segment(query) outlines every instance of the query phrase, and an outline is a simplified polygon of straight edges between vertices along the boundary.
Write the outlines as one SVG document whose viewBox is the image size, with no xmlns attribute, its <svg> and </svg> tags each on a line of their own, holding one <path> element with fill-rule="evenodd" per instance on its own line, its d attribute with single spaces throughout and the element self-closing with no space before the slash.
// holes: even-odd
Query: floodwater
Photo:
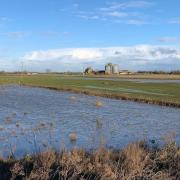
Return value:
<svg viewBox="0 0 180 180">
<path fill-rule="evenodd" d="M 140 79 L 127 78 L 111 77 L 58 77 L 61 79 L 71 79 L 84 80 L 82 79 L 89 80 L 104 80 L 109 81 L 107 80 L 112 81 L 128 81 L 138 83 L 171 83 L 179 85 L 180 84 L 180 80 L 178 79 L 174 80 L 166 79 Z"/>
<path fill-rule="evenodd" d="M 150 142 L 160 143 L 165 135 L 175 133 L 177 143 L 180 143 L 180 109 L 140 103 L 96 97 L 66 92 L 54 91 L 46 89 L 18 86 L 13 85 L 9 86 L 0 86 L 0 156 L 6 156 L 13 153 L 18 157 L 28 153 L 35 153 L 49 147 L 60 149 L 64 148 L 69 149 L 76 147 L 83 147 L 87 149 L 97 148 L 101 142 L 107 147 L 113 147 L 117 148 L 122 147 L 131 142 L 144 139 Z M 77 142 L 71 142 L 68 135 L 73 132 L 77 133 Z M 102 102 L 103 106 L 99 107 L 95 106 L 97 101 Z"/>
</svg>

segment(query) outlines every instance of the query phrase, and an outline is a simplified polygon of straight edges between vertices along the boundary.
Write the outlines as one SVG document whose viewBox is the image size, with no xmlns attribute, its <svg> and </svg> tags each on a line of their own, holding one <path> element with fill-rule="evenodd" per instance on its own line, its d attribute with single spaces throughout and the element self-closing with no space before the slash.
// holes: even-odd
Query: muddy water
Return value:
<svg viewBox="0 0 180 180">
<path fill-rule="evenodd" d="M 138 103 L 129 101 L 125 101 L 94 97 L 66 92 L 61 92 L 45 89 L 14 86 L 0 86 L 0 155 L 5 156 L 12 152 L 17 156 L 21 156 L 28 153 L 34 153 L 48 147 L 53 147 L 58 149 L 63 148 L 83 147 L 89 149 L 98 147 L 100 143 L 104 143 L 108 147 L 114 147 L 118 148 L 136 140 L 145 139 L 150 142 L 154 139 L 156 143 L 160 143 L 165 135 L 169 133 L 176 133 L 176 141 L 180 144 L 180 109 Z M 77 133 L 77 141 L 72 143 L 69 139 L 69 133 L 73 132 Z M 103 106 L 99 107 L 96 106 L 96 101 L 102 102 Z"/>
</svg>

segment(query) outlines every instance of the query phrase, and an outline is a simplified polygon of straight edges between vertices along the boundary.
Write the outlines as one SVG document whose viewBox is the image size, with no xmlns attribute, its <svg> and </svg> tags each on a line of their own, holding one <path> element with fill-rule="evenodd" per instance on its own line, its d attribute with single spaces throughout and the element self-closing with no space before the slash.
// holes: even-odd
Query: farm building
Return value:
<svg viewBox="0 0 180 180">
<path fill-rule="evenodd" d="M 95 75 L 100 74 L 105 74 L 109 75 L 114 74 L 119 74 L 120 73 L 119 66 L 120 65 L 116 64 L 109 63 L 105 65 L 105 70 L 94 71 L 91 67 L 87 67 L 84 72 L 86 74 L 97 74 Z"/>
<path fill-rule="evenodd" d="M 92 68 L 91 67 L 87 67 L 84 72 L 86 74 L 90 74 L 94 73 Z"/>
<path fill-rule="evenodd" d="M 117 64 L 107 63 L 109 64 L 105 65 L 105 74 L 119 74 L 119 65 Z"/>
</svg>

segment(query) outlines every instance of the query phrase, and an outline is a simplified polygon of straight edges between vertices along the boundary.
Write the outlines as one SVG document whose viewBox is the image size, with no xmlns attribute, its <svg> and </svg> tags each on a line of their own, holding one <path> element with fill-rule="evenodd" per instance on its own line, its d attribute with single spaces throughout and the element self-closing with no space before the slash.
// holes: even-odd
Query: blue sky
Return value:
<svg viewBox="0 0 180 180">
<path fill-rule="evenodd" d="M 31 0 L 27 1 L 21 0 L 0 0 L 0 70 L 5 70 L 10 71 L 19 70 L 23 61 L 25 69 L 35 71 L 43 71 L 47 68 L 57 71 L 80 71 L 86 66 L 91 66 L 96 69 L 103 68 L 104 64 L 110 61 L 119 64 L 122 69 L 139 70 L 180 70 L 180 0 L 116 0 L 112 1 L 108 0 L 93 0 L 89 1 L 81 0 Z"/>
</svg>

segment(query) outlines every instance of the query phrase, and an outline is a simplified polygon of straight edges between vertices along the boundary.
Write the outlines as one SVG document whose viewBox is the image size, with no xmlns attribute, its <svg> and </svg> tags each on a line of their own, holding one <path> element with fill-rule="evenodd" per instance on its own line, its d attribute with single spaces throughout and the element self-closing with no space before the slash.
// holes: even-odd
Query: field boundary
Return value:
<svg viewBox="0 0 180 180">
<path fill-rule="evenodd" d="M 108 98 L 120 100 L 125 100 L 137 102 L 149 104 L 152 104 L 162 106 L 172 107 L 176 108 L 180 108 L 180 103 L 172 102 L 163 101 L 159 100 L 155 100 L 146 98 L 135 97 L 131 97 L 127 95 L 117 94 L 113 94 L 108 92 L 96 91 L 85 89 L 87 90 L 82 90 L 75 88 L 61 87 L 43 86 L 38 85 L 22 84 L 23 86 L 32 87 L 43 88 L 53 90 L 60 91 L 73 92 L 71 93 L 83 94 L 91 96 L 94 96 Z"/>
</svg>

